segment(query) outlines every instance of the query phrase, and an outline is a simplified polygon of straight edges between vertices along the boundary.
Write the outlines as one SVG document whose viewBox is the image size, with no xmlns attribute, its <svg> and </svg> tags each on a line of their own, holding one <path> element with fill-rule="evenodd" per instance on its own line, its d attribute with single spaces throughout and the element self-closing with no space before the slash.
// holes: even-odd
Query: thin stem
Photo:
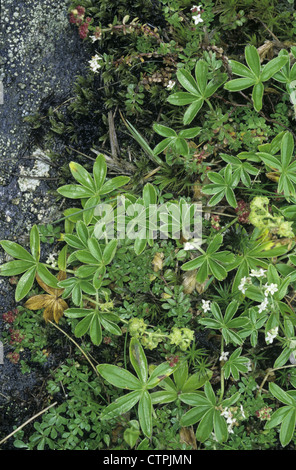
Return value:
<svg viewBox="0 0 296 470">
<path fill-rule="evenodd" d="M 54 402 L 54 403 L 50 405 L 44 409 L 33 416 L 21 425 L 11 433 L 5 437 L 5 438 L 0 441 L 0 445 L 7 441 L 7 440 L 24 427 L 39 416 L 41 415 L 57 404 L 57 402 Z"/>
<path fill-rule="evenodd" d="M 224 370 L 222 366 L 221 368 L 220 377 L 221 387 L 220 392 L 219 403 L 221 403 L 222 399 L 223 399 L 225 386 L 224 378 Z M 224 350 L 224 340 L 222 335 L 221 342 L 221 355 L 223 354 Z"/>
<path fill-rule="evenodd" d="M 59 330 L 61 332 L 69 339 L 71 340 L 84 356 L 91 366 L 95 372 L 98 377 L 99 375 L 99 374 L 95 366 L 91 361 L 87 355 L 79 345 L 63 330 L 54 323 L 53 322 L 49 320 L 49 323 Z"/>
<path fill-rule="evenodd" d="M 296 363 L 295 365 L 291 364 L 292 365 L 287 365 L 279 367 L 272 369 L 271 368 L 267 370 L 267 372 L 257 392 L 256 396 L 258 396 L 261 392 L 265 383 L 267 380 L 270 374 L 274 373 L 273 372 L 278 370 L 287 368 L 292 367 L 296 367 Z"/>
</svg>

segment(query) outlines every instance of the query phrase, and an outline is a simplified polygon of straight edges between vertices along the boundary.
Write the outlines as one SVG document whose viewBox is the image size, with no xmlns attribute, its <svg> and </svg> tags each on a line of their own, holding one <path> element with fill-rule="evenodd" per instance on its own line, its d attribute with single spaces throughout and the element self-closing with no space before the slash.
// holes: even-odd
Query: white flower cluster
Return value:
<svg viewBox="0 0 296 470">
<path fill-rule="evenodd" d="M 175 86 L 176 82 L 172 80 L 169 80 L 168 84 L 167 84 L 166 88 L 170 90 Z"/>
<path fill-rule="evenodd" d="M 251 283 L 251 277 L 248 277 L 244 276 L 241 280 L 240 285 L 239 283 L 238 290 L 240 290 L 244 295 L 245 293 L 247 288 Z"/>
<path fill-rule="evenodd" d="M 101 59 L 102 61 L 102 57 L 100 55 L 96 54 L 96 55 L 92 57 L 92 59 L 88 62 L 92 71 L 95 73 L 101 68 L 101 64 L 100 66 L 99 62 Z"/>
<path fill-rule="evenodd" d="M 250 278 L 254 277 L 258 278 L 263 277 L 265 277 L 265 273 L 266 271 L 261 268 L 258 270 L 256 270 L 252 269 L 249 276 L 247 278 L 246 276 L 242 278 L 239 286 L 237 288 L 244 293 L 244 295 L 249 284 L 251 284 L 252 279 Z"/>
<path fill-rule="evenodd" d="M 234 414 L 237 415 L 237 411 L 236 407 L 234 410 L 232 410 L 226 407 L 221 413 L 221 415 L 225 418 L 228 425 L 228 429 L 227 427 L 229 433 L 233 433 L 233 427 L 238 424 L 237 420 L 237 416 L 235 418 Z M 242 404 L 240 407 L 240 418 L 242 418 L 242 419 L 246 417 L 243 408 Z M 232 412 L 235 411 L 236 413 Z"/>
<path fill-rule="evenodd" d="M 276 327 L 267 332 L 265 339 L 265 340 L 267 344 L 271 344 L 278 334 L 278 327 Z"/>
<path fill-rule="evenodd" d="M 266 297 L 270 294 L 272 295 L 276 292 L 278 291 L 278 286 L 276 284 L 272 283 L 270 284 L 265 284 L 264 288 L 265 288 L 264 294 Z"/>
<path fill-rule="evenodd" d="M 57 266 L 57 261 L 55 256 L 52 252 L 50 255 L 49 253 L 48 259 L 47 257 L 46 263 L 50 265 L 54 268 Z"/>
<path fill-rule="evenodd" d="M 195 24 L 196 25 L 204 21 L 203 20 L 201 17 L 201 13 L 202 5 L 196 6 L 195 5 L 191 8 L 191 12 L 194 13 L 192 17 L 193 20 Z"/>
<path fill-rule="evenodd" d="M 222 352 L 220 357 L 219 358 L 220 361 L 226 361 L 228 360 L 229 352 Z"/>
</svg>

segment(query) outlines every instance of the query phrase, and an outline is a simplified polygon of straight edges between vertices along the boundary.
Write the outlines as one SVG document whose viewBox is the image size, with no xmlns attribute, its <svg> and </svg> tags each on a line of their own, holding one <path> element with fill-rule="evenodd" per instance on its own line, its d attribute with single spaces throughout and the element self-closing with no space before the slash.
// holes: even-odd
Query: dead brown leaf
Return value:
<svg viewBox="0 0 296 470">
<path fill-rule="evenodd" d="M 156 253 L 152 261 L 153 268 L 154 272 L 157 272 L 161 270 L 163 266 L 164 253 Z"/>
<path fill-rule="evenodd" d="M 190 427 L 182 427 L 180 431 L 180 442 L 184 442 L 185 444 L 190 446 L 195 450 L 197 450 L 197 443 L 194 431 L 192 426 Z"/>
<path fill-rule="evenodd" d="M 183 278 L 182 284 L 184 288 L 184 292 L 185 294 L 189 294 L 193 292 L 196 286 L 196 270 L 192 270 L 194 271 L 188 271 L 184 273 Z"/>
<path fill-rule="evenodd" d="M 54 320 L 57 324 L 65 311 L 68 307 L 68 306 L 64 299 L 60 298 L 64 290 L 64 289 L 53 288 L 44 283 L 37 274 L 36 279 L 40 287 L 48 294 L 40 294 L 32 297 L 25 302 L 25 307 L 31 310 L 35 310 L 44 309 L 43 316 L 46 322 Z M 57 279 L 60 281 L 66 278 L 66 274 L 64 271 L 60 271 L 57 276 Z"/>
</svg>

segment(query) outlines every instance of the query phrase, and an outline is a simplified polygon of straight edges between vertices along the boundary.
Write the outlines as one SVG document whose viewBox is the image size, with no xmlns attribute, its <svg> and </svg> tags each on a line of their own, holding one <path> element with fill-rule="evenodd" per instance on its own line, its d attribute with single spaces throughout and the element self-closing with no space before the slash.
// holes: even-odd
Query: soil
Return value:
<svg viewBox="0 0 296 470">
<path fill-rule="evenodd" d="M 3 84 L 3 103 L 0 108 L 0 239 L 16 241 L 26 247 L 28 243 L 28 235 L 32 225 L 48 223 L 59 218 L 58 205 L 54 204 L 56 180 L 59 176 L 59 168 L 48 160 L 45 149 L 39 147 L 35 139 L 31 139 L 30 124 L 24 121 L 24 117 L 38 112 L 47 101 L 59 103 L 71 96 L 72 86 L 77 75 L 83 75 L 86 69 L 87 50 L 73 27 L 69 24 L 67 12 L 67 1 L 63 0 L 7 0 L 1 5 L 0 56 L 0 80 Z M 69 348 L 53 350 L 45 364 L 31 363 L 25 352 L 22 358 L 29 361 L 31 372 L 23 374 L 19 363 L 13 364 L 6 355 L 14 349 L 4 343 L 3 365 L 0 362 L 0 441 L 17 427 L 47 406 L 44 386 L 52 369 L 69 354 Z M 0 282 L 0 339 L 5 326 L 2 317 L 4 313 L 16 307 L 14 299 L 15 286 L 11 285 L 7 278 L 1 277 Z M 13 438 L 4 443 L 1 449 L 14 449 Z M 8 260 L 7 255 L 0 248 L 0 265 Z M 57 152 L 61 151 L 61 144 L 58 139 L 54 144 Z M 29 179 L 25 176 L 34 174 L 34 179 Z M 43 249 L 43 256 L 46 256 L 46 245 Z"/>
</svg>

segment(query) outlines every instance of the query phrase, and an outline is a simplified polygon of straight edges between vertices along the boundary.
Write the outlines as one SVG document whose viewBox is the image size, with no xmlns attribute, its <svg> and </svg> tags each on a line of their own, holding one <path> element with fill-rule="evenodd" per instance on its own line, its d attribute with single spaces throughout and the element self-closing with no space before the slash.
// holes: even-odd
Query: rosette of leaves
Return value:
<svg viewBox="0 0 296 470">
<path fill-rule="evenodd" d="M 189 106 L 185 112 L 183 118 L 184 125 L 190 124 L 203 106 L 205 102 L 209 105 L 209 100 L 219 87 L 223 85 L 227 79 L 227 75 L 223 73 L 217 74 L 214 78 L 210 79 L 208 69 L 208 65 L 203 59 L 196 62 L 194 73 L 195 73 L 195 78 L 185 69 L 181 69 L 177 71 L 177 77 L 179 82 L 186 91 L 187 92 L 180 91 L 173 94 L 168 97 L 168 103 L 178 106 L 184 106 L 189 104 Z"/>
<path fill-rule="evenodd" d="M 187 393 L 193 393 L 197 390 L 204 386 L 205 383 L 211 379 L 213 373 L 209 370 L 202 374 L 198 372 L 193 374 L 189 374 L 187 361 L 183 361 L 172 374 L 173 378 L 169 377 L 166 378 L 160 382 L 159 386 L 162 390 L 151 393 L 152 403 L 155 404 L 161 404 L 173 402 L 178 400 L 182 394 Z"/>
<path fill-rule="evenodd" d="M 187 139 L 192 139 L 198 135 L 201 129 L 200 127 L 196 127 L 188 129 L 184 129 L 178 132 L 171 128 L 160 124 L 155 123 L 153 126 L 154 131 L 165 138 L 152 150 L 156 155 L 167 150 L 171 150 L 177 154 L 177 155 L 186 156 L 189 154 L 189 148 L 188 144 Z M 170 164 L 168 155 L 166 158 L 167 163 Z"/>
<path fill-rule="evenodd" d="M 202 192 L 205 194 L 213 195 L 208 202 L 209 206 L 215 206 L 225 197 L 227 201 L 231 207 L 236 208 L 237 206 L 237 201 L 235 196 L 234 189 L 237 185 L 241 177 L 241 173 L 240 168 L 236 168 L 233 173 L 231 162 L 218 173 L 214 172 L 208 172 L 207 175 L 212 184 L 207 184 L 202 187 Z"/>
<path fill-rule="evenodd" d="M 15 300 L 18 302 L 24 298 L 32 288 L 36 275 L 48 286 L 53 288 L 57 288 L 57 278 L 49 271 L 44 263 L 40 262 L 40 240 L 38 228 L 35 224 L 30 231 L 30 253 L 20 245 L 15 242 L 6 240 L 2 240 L 0 244 L 7 254 L 16 259 L 0 265 L 0 276 L 17 276 L 22 274 L 18 281 L 15 293 Z"/>
<path fill-rule="evenodd" d="M 248 45 L 245 49 L 245 58 L 248 66 L 234 60 L 230 60 L 229 63 L 233 74 L 242 77 L 227 82 L 224 86 L 225 89 L 232 92 L 236 92 L 253 87 L 252 92 L 252 99 L 255 110 L 259 112 L 262 108 L 262 103 L 264 92 L 264 87 L 263 83 L 272 78 L 288 61 L 288 57 L 283 54 L 271 60 L 262 67 L 259 54 L 254 45 Z"/>
<path fill-rule="evenodd" d="M 108 364 L 101 364 L 97 366 L 98 371 L 103 378 L 112 385 L 124 390 L 131 390 L 130 392 L 121 396 L 104 409 L 100 417 L 102 420 L 115 418 L 127 412 L 137 405 L 137 410 L 140 427 L 145 436 L 149 438 L 152 436 L 153 428 L 152 422 L 153 408 L 152 397 L 150 391 L 159 385 L 163 380 L 174 372 L 176 366 L 172 366 L 167 362 L 161 363 L 149 374 L 147 359 L 143 349 L 140 343 L 135 337 L 130 340 L 129 355 L 131 364 L 136 373 L 136 376 L 127 370 L 117 366 Z"/>
<path fill-rule="evenodd" d="M 68 263 L 78 260 L 80 264 L 75 271 L 75 276 L 59 283 L 59 286 L 63 288 L 70 289 L 70 291 L 75 293 L 75 305 L 81 297 L 80 290 L 92 295 L 93 295 L 93 288 L 97 290 L 101 287 L 106 271 L 106 266 L 111 263 L 116 252 L 118 240 L 112 239 L 107 243 L 100 242 L 94 237 L 89 235 L 86 226 L 81 221 L 80 225 L 77 223 L 77 230 L 80 236 L 73 234 L 68 234 L 64 236 L 64 239 L 69 246 L 76 248 L 76 250 L 72 253 L 68 259 Z M 79 230 L 84 226 L 86 230 L 83 232 Z"/>
<path fill-rule="evenodd" d="M 220 154 L 221 158 L 228 164 L 230 164 L 233 170 L 239 174 L 239 178 L 246 187 L 250 187 L 251 185 L 251 180 L 250 175 L 254 176 L 258 174 L 259 170 L 248 162 L 249 161 L 243 161 L 239 158 L 231 155 L 224 154 Z M 206 174 L 209 175 L 209 173 Z"/>
</svg>

